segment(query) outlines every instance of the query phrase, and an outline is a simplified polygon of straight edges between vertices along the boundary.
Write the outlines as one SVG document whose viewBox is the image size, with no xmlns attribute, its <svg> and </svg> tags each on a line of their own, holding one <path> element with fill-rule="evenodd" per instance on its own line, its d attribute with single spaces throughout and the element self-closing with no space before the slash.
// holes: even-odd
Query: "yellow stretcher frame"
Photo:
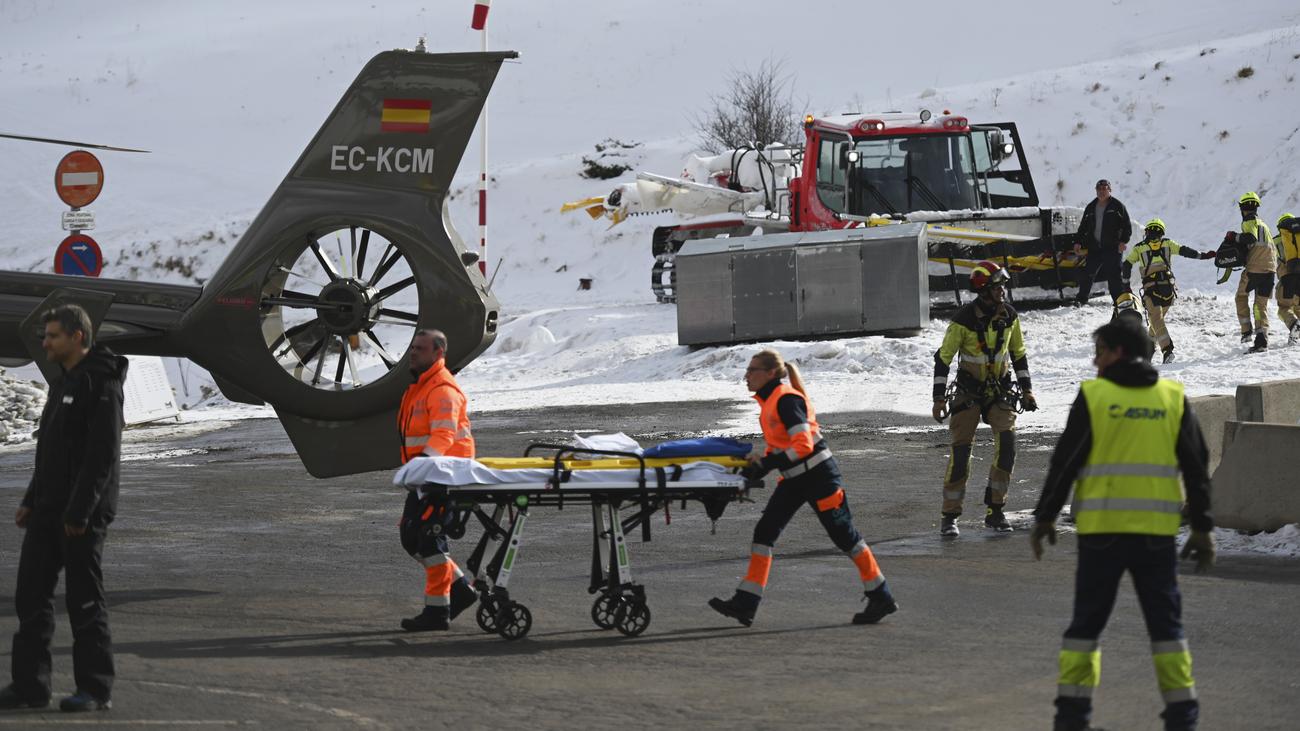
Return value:
<svg viewBox="0 0 1300 731">
<path fill-rule="evenodd" d="M 1079 266 L 1078 261 L 1074 259 L 1066 259 L 1062 258 L 1054 265 L 1050 256 L 1044 255 L 1036 256 L 1005 257 L 1005 261 L 1014 270 L 1025 270 L 1042 271 L 1051 270 L 1057 267 L 1064 268 L 1074 268 Z M 967 268 L 974 268 L 979 262 L 972 260 L 953 258 L 952 262 L 955 266 Z M 947 257 L 930 257 L 929 261 L 939 263 L 947 263 L 951 260 Z M 999 263 L 1004 262 L 1004 257 L 997 257 L 993 260 Z"/>
</svg>

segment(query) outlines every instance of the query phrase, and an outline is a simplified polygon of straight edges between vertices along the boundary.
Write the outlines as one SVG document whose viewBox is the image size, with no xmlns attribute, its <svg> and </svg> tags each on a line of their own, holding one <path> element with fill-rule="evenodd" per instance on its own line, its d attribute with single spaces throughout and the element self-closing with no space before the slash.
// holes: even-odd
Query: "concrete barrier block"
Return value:
<svg viewBox="0 0 1300 731">
<path fill-rule="evenodd" d="M 1242 422 L 1256 422 L 1294 425 L 1300 423 L 1300 379 L 1289 379 L 1253 384 L 1243 384 L 1238 386 L 1236 392 L 1236 420 Z"/>
<path fill-rule="evenodd" d="M 1300 439 L 1300 425 L 1228 422 L 1225 427 L 1222 459 L 1213 474 L 1212 510 L 1217 526 L 1247 530 L 1276 530 L 1290 523 L 1300 523 Z"/>
<path fill-rule="evenodd" d="M 1219 464 L 1223 449 L 1225 423 L 1236 419 L 1237 401 L 1233 395 L 1220 394 L 1188 398 L 1188 402 L 1201 427 L 1209 452 L 1209 469 L 1212 474 Z"/>
</svg>

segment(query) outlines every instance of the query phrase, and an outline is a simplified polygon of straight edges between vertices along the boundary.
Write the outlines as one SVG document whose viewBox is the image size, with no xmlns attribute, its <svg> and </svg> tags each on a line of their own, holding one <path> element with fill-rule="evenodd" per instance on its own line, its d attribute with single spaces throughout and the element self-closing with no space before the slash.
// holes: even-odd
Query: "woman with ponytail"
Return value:
<svg viewBox="0 0 1300 731">
<path fill-rule="evenodd" d="M 753 356 L 746 371 L 745 383 L 760 406 L 760 423 L 766 443 L 765 455 L 745 469 L 746 476 L 757 479 L 776 469 L 782 473 L 754 530 L 748 571 L 731 599 L 713 598 L 709 603 L 713 609 L 750 627 L 769 578 L 775 541 L 801 505 L 810 504 L 834 544 L 848 555 L 858 569 L 868 603 L 865 609 L 852 617 L 853 624 L 875 624 L 898 607 L 868 545 L 853 525 L 838 466 L 820 432 L 807 390 L 794 364 L 785 362 L 777 351 L 768 349 Z"/>
</svg>

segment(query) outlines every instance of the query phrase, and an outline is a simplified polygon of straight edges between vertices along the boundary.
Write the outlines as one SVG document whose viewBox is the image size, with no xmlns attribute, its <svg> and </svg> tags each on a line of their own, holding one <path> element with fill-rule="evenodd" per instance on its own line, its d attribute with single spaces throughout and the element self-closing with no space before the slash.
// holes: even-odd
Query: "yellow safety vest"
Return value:
<svg viewBox="0 0 1300 731">
<path fill-rule="evenodd" d="M 1161 379 L 1152 387 L 1128 387 L 1100 378 L 1084 382 L 1081 387 L 1087 402 L 1092 430 L 1092 446 L 1087 460 L 1077 479 L 1073 512 L 1079 534 L 1118 533 L 1174 536 L 1178 531 L 1183 498 L 1175 449 L 1184 408 L 1184 391 L 1182 383 Z"/>
</svg>

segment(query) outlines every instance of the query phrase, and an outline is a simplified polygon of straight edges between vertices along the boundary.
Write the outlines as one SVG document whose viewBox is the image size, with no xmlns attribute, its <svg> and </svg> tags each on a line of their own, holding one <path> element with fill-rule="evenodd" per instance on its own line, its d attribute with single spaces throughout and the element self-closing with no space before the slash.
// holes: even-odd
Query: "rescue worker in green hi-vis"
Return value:
<svg viewBox="0 0 1300 731">
<path fill-rule="evenodd" d="M 1181 622 L 1181 596 L 1177 582 L 1176 542 L 1184 501 L 1178 475 L 1181 471 L 1191 532 L 1181 556 L 1195 556 L 1198 571 L 1208 570 L 1215 558 L 1207 450 L 1200 427 L 1178 382 L 1160 378 L 1150 361 L 1155 345 L 1141 325 L 1117 319 L 1094 332 L 1098 378 L 1083 382 L 1051 461 L 1044 490 L 1036 508 L 1031 543 L 1035 557 L 1041 559 L 1044 539 L 1056 543 L 1055 521 L 1074 484 L 1075 496 L 1072 510 L 1078 533 L 1078 559 L 1073 616 L 1060 651 L 1055 731 L 1083 731 L 1091 728 L 1092 698 L 1100 679 L 1099 638 L 1111 614 L 1123 574 L 1131 574 L 1147 627 L 1158 684 L 1165 703 L 1164 722 L 1166 730 L 1191 730 L 1197 726 L 1199 707 L 1192 672 L 1192 661 Z"/>
<path fill-rule="evenodd" d="M 1268 348 L 1268 299 L 1272 296 L 1277 265 L 1277 256 L 1271 233 L 1259 213 L 1261 197 L 1252 191 L 1242 195 L 1238 202 L 1242 218 L 1241 228 L 1234 240 L 1240 250 L 1245 264 L 1240 278 L 1235 300 L 1241 331 L 1241 343 L 1250 343 L 1253 332 L 1254 343 L 1248 352 L 1262 352 Z M 1253 308 L 1249 301 L 1252 291 L 1254 295 Z M 1251 319 L 1252 312 L 1254 316 L 1254 328 L 1252 332 Z"/>
<path fill-rule="evenodd" d="M 1037 410 L 1018 313 L 1005 300 L 1010 277 L 1006 270 L 992 261 L 980 261 L 970 272 L 970 288 L 978 297 L 957 311 L 948 326 L 943 342 L 934 355 L 933 416 L 939 423 L 950 415 L 951 452 L 943 484 L 940 535 L 950 538 L 960 535 L 956 520 L 962 513 L 974 437 L 981 419 L 993 429 L 995 453 L 984 495 L 986 526 L 1004 534 L 1013 530 L 1003 511 L 1007 498 L 1016 453 L 1015 434 L 1016 412 Z M 956 376 L 949 390 L 950 365 L 955 357 L 959 362 Z"/>
<path fill-rule="evenodd" d="M 1300 220 L 1290 213 L 1284 213 L 1277 221 L 1278 232 L 1274 239 L 1278 255 L 1278 283 L 1275 294 L 1278 304 L 1278 313 L 1289 333 L 1288 344 L 1293 345 L 1300 343 Z"/>
<path fill-rule="evenodd" d="M 1125 256 L 1121 276 L 1127 288 L 1134 263 L 1140 267 L 1142 302 L 1149 319 L 1148 332 L 1161 349 L 1163 362 L 1168 364 L 1174 360 L 1174 346 L 1165 321 L 1166 316 L 1177 297 L 1172 258 L 1177 255 L 1193 259 L 1213 259 L 1217 253 L 1213 250 L 1200 252 L 1166 237 L 1165 223 L 1160 218 L 1154 218 L 1145 224 L 1144 239 Z"/>
</svg>

